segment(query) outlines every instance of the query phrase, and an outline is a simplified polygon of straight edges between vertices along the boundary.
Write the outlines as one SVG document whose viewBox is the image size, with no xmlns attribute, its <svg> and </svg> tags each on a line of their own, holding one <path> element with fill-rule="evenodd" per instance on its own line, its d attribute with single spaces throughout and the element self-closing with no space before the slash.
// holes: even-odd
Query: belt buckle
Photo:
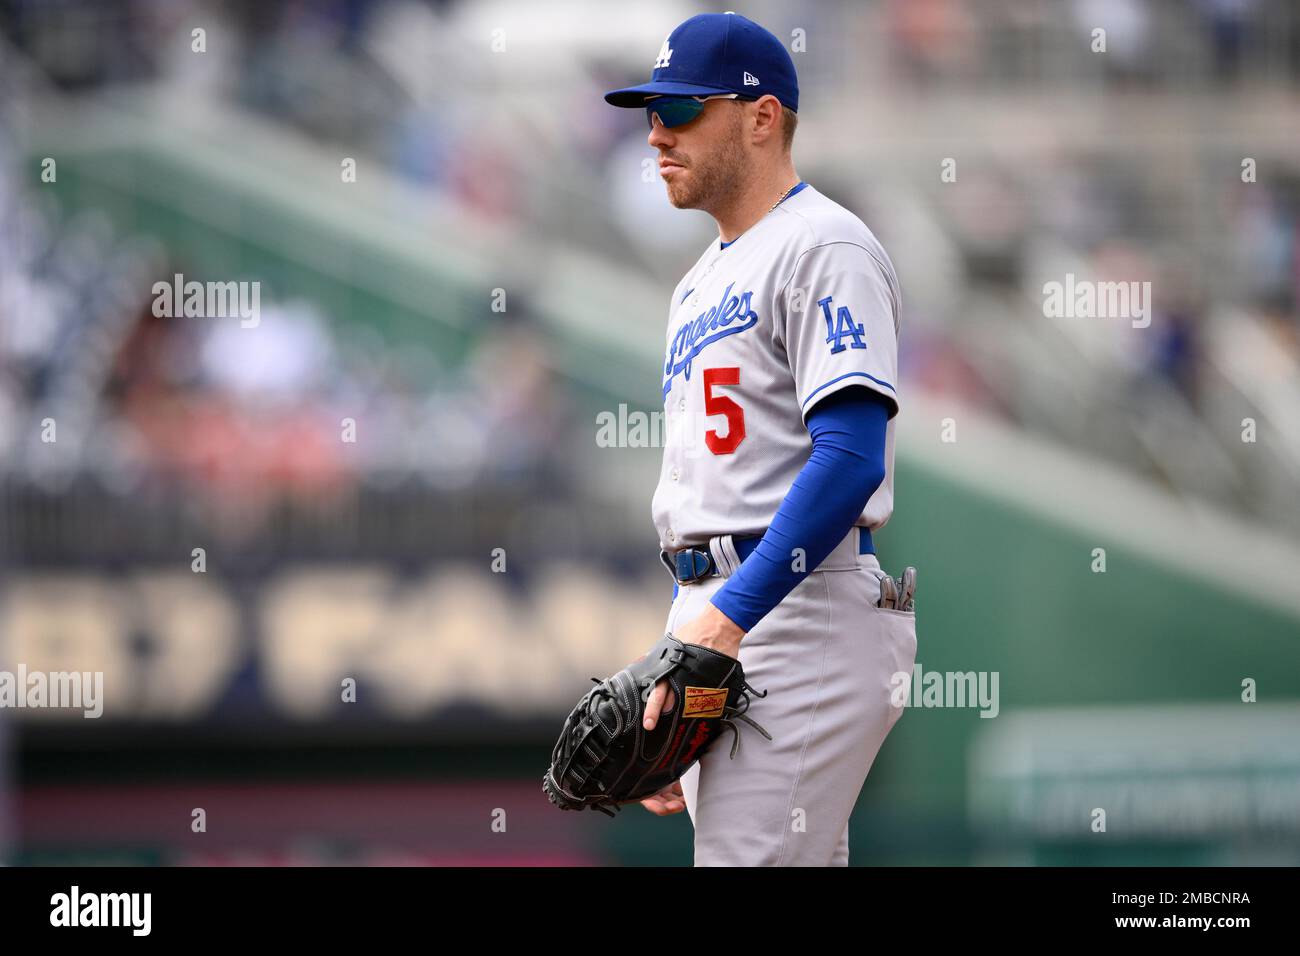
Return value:
<svg viewBox="0 0 1300 956">
<path fill-rule="evenodd" d="M 691 547 L 671 554 L 665 550 L 660 550 L 660 559 L 678 584 L 688 584 L 695 583 L 715 573 L 715 564 L 711 554 L 707 549 Z"/>
</svg>

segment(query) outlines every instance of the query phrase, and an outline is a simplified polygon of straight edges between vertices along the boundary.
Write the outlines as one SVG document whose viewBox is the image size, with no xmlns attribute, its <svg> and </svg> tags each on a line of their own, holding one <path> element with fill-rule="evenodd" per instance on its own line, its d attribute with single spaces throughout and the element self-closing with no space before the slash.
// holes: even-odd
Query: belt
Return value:
<svg viewBox="0 0 1300 956">
<path fill-rule="evenodd" d="M 675 552 L 660 550 L 660 559 L 678 584 L 689 584 L 720 574 L 719 561 L 710 546 L 686 548 Z M 763 536 L 732 536 L 731 541 L 739 561 L 743 562 L 756 548 Z M 858 527 L 858 554 L 876 554 L 870 528 Z"/>
</svg>

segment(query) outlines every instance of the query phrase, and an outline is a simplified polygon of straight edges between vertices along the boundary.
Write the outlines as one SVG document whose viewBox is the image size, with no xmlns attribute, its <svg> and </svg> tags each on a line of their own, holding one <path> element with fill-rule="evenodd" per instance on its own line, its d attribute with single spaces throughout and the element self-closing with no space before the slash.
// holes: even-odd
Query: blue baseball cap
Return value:
<svg viewBox="0 0 1300 956">
<path fill-rule="evenodd" d="M 734 13 L 696 15 L 680 24 L 667 37 L 654 64 L 650 82 L 606 93 L 604 99 L 616 107 L 643 107 L 648 98 L 657 95 L 697 96 L 730 93 L 756 98 L 770 93 L 792 111 L 798 111 L 798 88 L 796 72 L 791 56 L 777 37 L 754 21 Z"/>
</svg>

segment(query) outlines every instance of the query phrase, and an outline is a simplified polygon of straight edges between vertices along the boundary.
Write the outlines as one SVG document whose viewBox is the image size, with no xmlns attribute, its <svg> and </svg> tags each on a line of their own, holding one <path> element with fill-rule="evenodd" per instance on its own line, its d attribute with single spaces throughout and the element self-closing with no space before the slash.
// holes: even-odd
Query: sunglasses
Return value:
<svg viewBox="0 0 1300 956">
<path fill-rule="evenodd" d="M 655 96 L 646 102 L 647 119 L 649 127 L 653 129 L 656 115 L 664 127 L 671 128 L 683 125 L 695 119 L 703 112 L 705 103 L 712 99 L 741 99 L 752 102 L 753 97 L 744 97 L 736 93 L 703 96 Z"/>
</svg>

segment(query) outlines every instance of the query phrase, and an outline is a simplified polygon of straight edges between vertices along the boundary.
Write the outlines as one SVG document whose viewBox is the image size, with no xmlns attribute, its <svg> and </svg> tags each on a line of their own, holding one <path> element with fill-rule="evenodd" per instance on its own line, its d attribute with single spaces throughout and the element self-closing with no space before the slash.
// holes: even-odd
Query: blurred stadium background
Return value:
<svg viewBox="0 0 1300 956">
<path fill-rule="evenodd" d="M 639 113 L 606 107 L 602 92 L 643 77 L 670 27 L 705 8 L 691 3 L 101 0 L 0 1 L 0 297 L 1 669 L 104 671 L 105 716 L 0 709 L 0 859 L 8 862 L 619 864 L 690 863 L 689 820 L 556 813 L 538 786 L 560 721 L 591 676 L 621 668 L 658 634 L 670 595 L 648 520 L 658 449 L 600 447 L 597 415 L 656 410 L 664 301 L 711 233 L 710 219 L 667 206 Z M 894 0 L 874 3 L 751 3 L 739 10 L 795 43 L 803 97 L 794 157 L 802 177 L 860 214 L 895 258 L 905 299 L 897 513 L 879 540 L 887 568 L 919 567 L 919 662 L 926 671 L 998 672 L 1000 711 L 911 708 L 887 742 L 866 785 L 851 829 L 854 864 L 1300 863 L 1300 7 L 1288 0 Z M 1153 282 L 1154 321 L 1044 318 L 1041 288 L 1066 276 Z M 173 277 L 261 282 L 262 320 L 152 317 L 151 286 Z M 1108 808 L 1107 833 L 1090 831 L 1092 808 Z"/>
</svg>

